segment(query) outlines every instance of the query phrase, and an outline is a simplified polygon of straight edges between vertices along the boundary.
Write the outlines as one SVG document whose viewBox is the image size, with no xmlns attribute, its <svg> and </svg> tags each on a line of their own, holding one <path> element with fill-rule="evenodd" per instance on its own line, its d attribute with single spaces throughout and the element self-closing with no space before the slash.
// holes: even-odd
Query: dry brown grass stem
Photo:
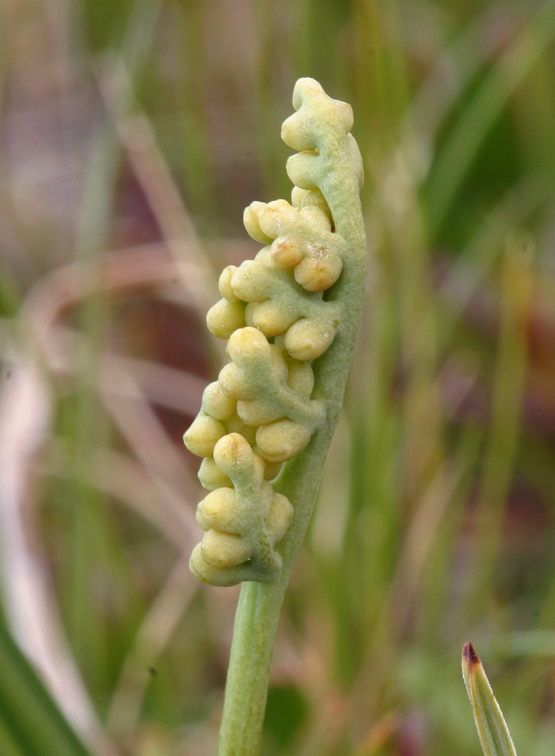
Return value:
<svg viewBox="0 0 555 756">
<path fill-rule="evenodd" d="M 17 352 L 13 344 L 8 352 L 10 376 L 3 393 L 0 409 L 0 526 L 4 611 L 15 637 L 24 651 L 40 672 L 49 690 L 74 728 L 96 753 L 106 756 L 114 756 L 115 750 L 103 731 L 70 650 L 63 628 L 46 564 L 38 547 L 39 540 L 35 533 L 34 501 L 29 470 L 50 428 L 51 398 L 47 385 L 33 362 Z"/>
<path fill-rule="evenodd" d="M 175 183 L 168 165 L 159 147 L 152 124 L 140 110 L 132 91 L 132 83 L 122 59 L 118 59 L 109 66 L 105 66 L 99 76 L 100 88 L 106 103 L 115 120 L 117 129 L 128 159 L 149 203 L 164 239 L 177 262 L 185 262 L 193 264 L 193 275 L 180 276 L 180 283 L 189 294 L 199 312 L 204 315 L 210 306 L 218 299 L 217 286 L 217 277 L 202 246 L 182 197 Z M 129 112 L 122 111 L 120 103 L 130 103 Z"/>
<path fill-rule="evenodd" d="M 53 410 L 50 382 L 70 370 L 72 352 L 81 337 L 59 324 L 64 316 L 87 297 L 100 292 L 125 292 L 139 288 L 172 287 L 178 278 L 191 276 L 191 263 L 175 263 L 164 244 L 114 252 L 95 262 L 95 276 L 87 273 L 88 263 L 74 263 L 54 271 L 36 282 L 22 306 L 20 323 L 25 339 L 25 351 L 18 346 L 21 333 L 5 328 L 3 354 L 9 366 L 0 408 L 0 518 L 3 543 L 3 574 L 6 616 L 20 645 L 41 672 L 51 692 L 73 726 L 96 753 L 111 756 L 116 753 L 98 721 L 65 637 L 57 603 L 35 532 L 34 499 L 32 495 L 33 472 L 37 472 L 36 461 L 51 430 L 50 421 Z M 198 485 L 149 404 L 161 400 L 163 393 L 167 405 L 184 413 L 197 404 L 203 382 L 171 368 L 117 355 L 105 355 L 102 361 L 95 387 L 144 467 L 121 455 L 98 448 L 92 456 L 88 473 L 97 487 L 119 498 L 158 527 L 182 554 L 190 550 L 194 514 L 179 491 L 189 491 L 196 501 Z M 178 572 L 169 577 L 168 587 L 174 586 Z M 187 602 L 187 591 L 181 591 L 184 607 Z M 153 611 L 148 628 L 156 618 L 161 616 Z M 51 442 L 58 460 L 63 457 Z M 156 637 L 164 637 L 162 624 Z"/>
</svg>

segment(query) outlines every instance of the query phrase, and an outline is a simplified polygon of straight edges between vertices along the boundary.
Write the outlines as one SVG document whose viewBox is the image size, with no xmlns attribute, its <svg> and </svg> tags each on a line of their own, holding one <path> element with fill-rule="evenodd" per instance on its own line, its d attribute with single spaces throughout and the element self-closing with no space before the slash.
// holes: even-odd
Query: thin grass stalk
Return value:
<svg viewBox="0 0 555 756">
<path fill-rule="evenodd" d="M 428 210 L 428 220 L 431 238 L 435 237 L 442 226 L 462 184 L 485 138 L 509 100 L 531 69 L 555 38 L 555 6 L 548 0 L 529 21 L 491 69 L 470 102 L 464 109 L 439 154 L 426 193 L 426 203 Z"/>
<path fill-rule="evenodd" d="M 523 397 L 528 357 L 528 326 L 533 284 L 532 256 L 533 252 L 532 242 L 524 237 L 515 236 L 508 244 L 503 266 L 501 313 L 499 347 L 495 371 L 492 404 L 490 432 L 485 453 L 484 467 L 476 510 L 476 521 L 471 554 L 471 578 L 466 610 L 469 616 L 474 616 L 477 607 L 483 607 L 487 592 L 495 581 L 495 567 L 501 547 L 501 532 L 504 515 L 513 477 L 514 464 L 519 439 Z"/>
</svg>

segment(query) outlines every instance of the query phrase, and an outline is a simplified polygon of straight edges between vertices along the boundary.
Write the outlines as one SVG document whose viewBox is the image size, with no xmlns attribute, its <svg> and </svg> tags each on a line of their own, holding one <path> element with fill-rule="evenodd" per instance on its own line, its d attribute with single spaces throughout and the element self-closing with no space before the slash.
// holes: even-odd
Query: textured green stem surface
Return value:
<svg viewBox="0 0 555 756">
<path fill-rule="evenodd" d="M 280 546 L 284 564 L 279 578 L 269 583 L 245 582 L 242 587 L 236 614 L 220 735 L 219 756 L 257 756 L 260 747 L 272 656 L 283 601 L 292 570 L 306 531 L 341 408 L 350 364 L 361 321 L 366 279 L 366 254 L 362 215 L 357 187 L 347 186 L 345 192 L 349 197 L 348 223 L 338 229 L 349 243 L 350 253 L 340 278 L 331 291 L 329 299 L 340 301 L 344 312 L 336 336 L 330 348 L 313 364 L 316 379 L 313 398 L 324 401 L 328 409 L 325 422 L 316 430 L 305 450 L 285 464 L 283 471 L 273 485 L 275 491 L 284 494 L 295 507 L 294 518 Z M 339 218 L 332 197 L 323 190 L 335 218 Z"/>
</svg>

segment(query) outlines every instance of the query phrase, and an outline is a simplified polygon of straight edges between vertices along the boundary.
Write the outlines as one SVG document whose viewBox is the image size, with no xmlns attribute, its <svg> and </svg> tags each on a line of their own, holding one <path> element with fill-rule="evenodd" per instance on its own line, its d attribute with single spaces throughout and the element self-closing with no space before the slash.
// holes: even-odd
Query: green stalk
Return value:
<svg viewBox="0 0 555 756">
<path fill-rule="evenodd" d="M 261 741 L 272 654 L 285 592 L 309 521 L 342 404 L 350 364 L 361 321 L 366 279 L 366 245 L 359 191 L 362 180 L 362 160 L 350 130 L 353 124 L 351 107 L 328 97 L 316 80 L 299 79 L 292 100 L 296 112 L 282 124 L 282 139 L 298 153 L 289 158 L 286 171 L 295 185 L 291 205 L 283 199 L 269 204 L 254 202 L 245 212 L 245 225 L 252 238 L 266 244 L 253 261 L 225 268 L 218 285 L 223 299 L 208 312 L 207 323 L 214 335 L 229 339 L 228 352 L 230 363 L 204 392 L 201 411 L 183 438 L 189 450 L 205 458 L 198 477 L 211 492 L 199 505 L 196 517 L 206 534 L 191 556 L 191 569 L 198 579 L 220 585 L 231 585 L 244 581 L 237 609 L 220 736 L 219 756 L 257 756 Z M 267 463 L 286 463 L 271 485 L 263 478 Z M 276 473 L 270 468 L 267 476 L 271 480 Z"/>
<path fill-rule="evenodd" d="M 287 586 L 308 525 L 342 404 L 349 368 L 361 321 L 366 279 L 366 252 L 361 208 L 357 188 L 346 185 L 343 196 L 350 199 L 349 213 L 336 214 L 337 203 L 345 201 L 338 198 L 335 204 L 331 193 L 324 192 L 334 216 L 349 219 L 342 225 L 337 221 L 337 229 L 349 243 L 350 254 L 342 273 L 329 298 L 341 302 L 344 312 L 336 337 L 328 350 L 313 365 L 316 380 L 312 398 L 323 401 L 328 409 L 324 423 L 316 430 L 305 450 L 285 464 L 282 472 L 273 485 L 275 491 L 288 497 L 295 510 L 294 518 L 280 546 L 284 564 L 278 579 L 268 583 L 245 582 L 242 587 L 236 613 L 220 734 L 219 756 L 257 756 L 260 747 L 273 650 L 281 611 Z"/>
<path fill-rule="evenodd" d="M 317 385 L 319 399 L 327 394 L 339 405 L 334 412 L 330 412 L 325 426 L 316 431 L 307 449 L 288 464 L 274 486 L 276 492 L 286 495 L 295 507 L 295 516 L 280 548 L 283 558 L 283 566 L 279 579 L 268 583 L 245 582 L 242 587 L 236 614 L 220 735 L 219 756 L 254 756 L 259 752 L 273 649 L 284 598 L 292 570 L 306 531 L 339 414 L 340 404 L 336 398 L 342 397 L 355 338 L 352 344 L 343 344 L 342 354 L 335 358 L 343 357 L 344 369 L 339 372 L 337 363 L 329 353 L 319 359 L 327 365 L 319 365 L 321 374 Z M 358 321 L 353 319 L 353 334 L 358 332 Z M 361 285 L 363 295 L 365 277 L 361 275 Z"/>
</svg>

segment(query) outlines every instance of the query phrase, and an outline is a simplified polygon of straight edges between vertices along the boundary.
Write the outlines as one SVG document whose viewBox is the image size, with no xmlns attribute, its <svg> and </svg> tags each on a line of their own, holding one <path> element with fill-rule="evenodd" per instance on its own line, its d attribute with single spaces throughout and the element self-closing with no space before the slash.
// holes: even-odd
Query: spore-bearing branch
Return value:
<svg viewBox="0 0 555 756">
<path fill-rule="evenodd" d="M 212 492 L 198 505 L 197 520 L 206 533 L 191 557 L 191 568 L 199 579 L 221 585 L 230 585 L 243 580 L 268 581 L 280 573 L 282 559 L 276 547 L 286 532 L 294 511 L 288 498 L 271 487 L 282 464 L 304 451 L 316 429 L 335 424 L 340 400 L 329 401 L 330 387 L 317 392 L 325 401 L 312 399 L 314 385 L 313 360 L 318 362 L 338 338 L 347 345 L 353 343 L 349 316 L 350 292 L 360 289 L 360 254 L 364 255 L 364 237 L 357 191 L 362 182 L 362 164 L 356 143 L 349 133 L 353 121 L 350 105 L 330 99 L 313 79 L 300 79 L 295 88 L 293 101 L 296 112 L 283 123 L 282 136 L 287 144 L 300 152 L 289 159 L 286 170 L 295 185 L 291 204 L 282 199 L 268 203 L 254 202 L 245 210 L 244 224 L 251 237 L 266 245 L 253 260 L 225 268 L 218 283 L 222 298 L 207 315 L 208 328 L 218 337 L 229 339 L 228 354 L 230 361 L 204 392 L 201 412 L 183 438 L 189 450 L 205 458 L 198 473 L 201 483 Z M 340 373 L 346 376 L 343 353 L 353 351 L 350 345 L 337 350 Z M 320 375 L 330 375 L 328 367 Z"/>
</svg>

